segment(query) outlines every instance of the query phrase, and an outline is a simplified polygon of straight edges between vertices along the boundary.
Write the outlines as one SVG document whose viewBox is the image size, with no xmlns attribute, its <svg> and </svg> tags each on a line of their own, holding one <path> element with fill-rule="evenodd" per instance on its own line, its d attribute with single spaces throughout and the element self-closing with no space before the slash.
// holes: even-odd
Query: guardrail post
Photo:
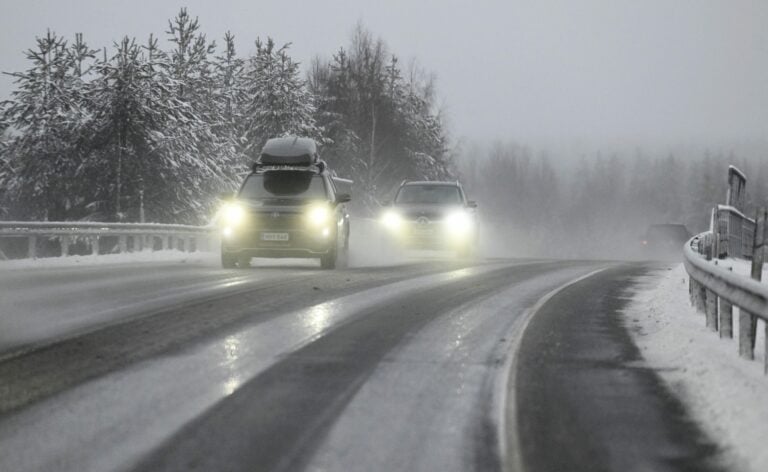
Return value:
<svg viewBox="0 0 768 472">
<path fill-rule="evenodd" d="M 121 235 L 119 236 L 118 237 L 118 241 L 119 253 L 123 253 L 127 252 L 127 246 L 128 248 L 127 241 L 127 236 L 125 235 Z"/>
<path fill-rule="evenodd" d="M 90 240 L 92 255 L 99 255 L 99 236 L 94 236 L 90 238 Z"/>
<path fill-rule="evenodd" d="M 733 320 L 732 316 L 733 310 L 733 305 L 722 297 L 719 300 L 719 332 L 720 338 L 733 338 Z M 727 269 L 732 272 L 732 266 Z"/>
<path fill-rule="evenodd" d="M 766 220 L 768 220 L 768 213 L 764 207 L 758 211 L 756 219 L 755 230 L 753 236 L 751 274 L 751 278 L 759 282 L 762 278 L 762 272 L 764 260 L 764 249 L 766 242 Z M 739 327 L 740 332 L 739 341 L 739 351 L 741 356 L 748 359 L 754 359 L 754 351 L 756 338 L 757 324 L 757 317 L 754 315 L 744 310 L 740 310 Z"/>
<path fill-rule="evenodd" d="M 32 259 L 36 258 L 37 254 L 37 236 L 33 234 L 29 236 L 28 241 L 28 257 Z"/>
<path fill-rule="evenodd" d="M 754 359 L 755 333 L 756 333 L 756 317 L 745 310 L 740 309 L 739 324 L 739 353 L 743 358 L 751 360 Z"/>
<path fill-rule="evenodd" d="M 70 237 L 66 235 L 64 235 L 59 237 L 59 239 L 61 250 L 61 255 L 62 257 L 66 257 L 69 255 Z"/>
<path fill-rule="evenodd" d="M 709 290 L 705 290 L 706 302 L 706 326 L 712 331 L 718 331 L 717 321 L 718 321 L 717 307 L 718 303 L 718 297 L 713 291 Z"/>
<path fill-rule="evenodd" d="M 162 239 L 162 249 L 165 250 L 169 249 L 170 237 L 171 236 L 164 236 L 160 239 Z"/>
<path fill-rule="evenodd" d="M 698 311 L 700 305 L 699 300 L 700 292 L 699 283 L 692 278 L 694 277 L 689 277 L 690 285 L 690 296 L 691 304 L 694 309 Z"/>
<path fill-rule="evenodd" d="M 695 285 L 694 298 L 695 302 L 694 306 L 696 310 L 700 313 L 706 313 L 706 288 L 701 284 L 695 281 Z"/>
</svg>

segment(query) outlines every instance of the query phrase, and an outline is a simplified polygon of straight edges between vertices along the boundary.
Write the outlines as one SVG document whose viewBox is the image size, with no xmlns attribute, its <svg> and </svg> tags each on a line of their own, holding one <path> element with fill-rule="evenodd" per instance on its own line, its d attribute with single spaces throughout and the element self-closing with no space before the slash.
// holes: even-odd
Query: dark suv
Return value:
<svg viewBox="0 0 768 472">
<path fill-rule="evenodd" d="M 644 236 L 641 242 L 644 256 L 648 259 L 665 260 L 682 260 L 683 246 L 692 236 L 684 225 L 680 224 L 655 224 L 648 227 Z"/>
<path fill-rule="evenodd" d="M 478 234 L 476 208 L 476 203 L 468 200 L 462 186 L 457 182 L 429 181 L 406 181 L 401 184 L 392 203 L 387 206 L 381 217 L 381 223 L 396 241 L 407 248 L 420 249 L 447 249 L 457 251 L 459 255 L 466 256 L 472 254 L 476 248 Z"/>
<path fill-rule="evenodd" d="M 334 177 L 318 156 L 315 142 L 307 138 L 288 137 L 269 140 L 264 147 L 260 158 L 235 195 L 228 199 L 221 212 L 222 229 L 221 261 L 224 268 L 247 267 L 252 257 L 297 258 L 319 258 L 323 269 L 334 269 L 339 257 L 347 253 L 350 229 L 349 218 L 345 204 L 351 200 L 350 194 L 340 191 L 338 187 L 349 188 L 350 181 Z"/>
</svg>

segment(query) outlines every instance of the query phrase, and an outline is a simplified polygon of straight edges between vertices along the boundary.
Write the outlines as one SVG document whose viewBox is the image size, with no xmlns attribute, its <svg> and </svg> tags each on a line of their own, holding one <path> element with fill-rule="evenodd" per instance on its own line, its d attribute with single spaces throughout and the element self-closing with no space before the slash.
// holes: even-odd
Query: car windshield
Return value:
<svg viewBox="0 0 768 472">
<path fill-rule="evenodd" d="M 239 194 L 239 198 L 256 200 L 265 199 L 291 199 L 308 200 L 327 199 L 327 193 L 324 180 L 321 176 L 310 172 L 290 171 L 270 171 L 263 174 L 252 174 L 246 180 Z"/>
<path fill-rule="evenodd" d="M 453 185 L 407 185 L 401 188 L 395 200 L 395 203 L 402 204 L 438 204 L 443 205 L 462 204 L 462 199 L 459 188 Z"/>
</svg>

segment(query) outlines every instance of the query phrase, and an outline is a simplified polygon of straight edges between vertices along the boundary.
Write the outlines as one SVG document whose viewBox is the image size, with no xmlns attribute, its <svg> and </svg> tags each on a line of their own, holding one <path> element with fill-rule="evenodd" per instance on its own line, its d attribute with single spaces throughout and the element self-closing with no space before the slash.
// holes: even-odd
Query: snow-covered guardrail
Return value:
<svg viewBox="0 0 768 472">
<path fill-rule="evenodd" d="M 728 270 L 700 254 L 701 242 L 707 240 L 707 234 L 703 233 L 689 240 L 684 247 L 684 264 L 689 277 L 689 291 L 692 305 L 700 311 L 706 313 L 707 326 L 714 331 L 719 331 L 721 338 L 733 338 L 733 307 L 739 308 L 739 351 L 743 358 L 753 359 L 757 317 L 768 322 L 768 285 Z M 768 343 L 766 343 L 765 361 L 765 372 L 768 373 Z M 764 242 L 754 249 L 762 250 Z"/>
<path fill-rule="evenodd" d="M 11 238 L 26 238 L 27 242 L 26 256 L 30 258 L 38 257 L 38 249 L 44 239 L 58 244 L 61 256 L 68 256 L 73 244 L 86 244 L 92 254 L 138 251 L 148 249 L 178 249 L 186 251 L 210 249 L 210 239 L 213 233 L 213 227 L 170 224 L 138 223 L 65 222 L 40 222 L 0 221 L 0 239 Z M 0 259 L 4 256 L 0 251 Z"/>
</svg>

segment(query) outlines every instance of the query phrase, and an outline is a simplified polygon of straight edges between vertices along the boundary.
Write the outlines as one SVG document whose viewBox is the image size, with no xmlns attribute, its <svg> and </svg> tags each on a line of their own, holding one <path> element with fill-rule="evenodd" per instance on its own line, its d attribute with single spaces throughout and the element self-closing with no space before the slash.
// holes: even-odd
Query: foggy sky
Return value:
<svg viewBox="0 0 768 472">
<path fill-rule="evenodd" d="M 306 65 L 315 54 L 327 56 L 346 43 L 357 20 L 386 40 L 391 50 L 406 60 L 413 56 L 437 75 L 441 101 L 447 111 L 454 137 L 481 140 L 555 141 L 578 140 L 640 144 L 666 142 L 716 144 L 724 141 L 765 139 L 768 132 L 768 2 L 764 0 L 696 0 L 460 1 L 442 0 L 222 1 L 77 0 L 4 0 L 0 17 L 0 71 L 14 71 L 28 67 L 21 52 L 34 45 L 34 36 L 44 34 L 47 27 L 69 38 L 81 31 L 91 47 L 103 47 L 127 33 L 144 41 L 150 32 L 163 33 L 180 6 L 188 6 L 193 16 L 198 16 L 208 37 L 219 40 L 227 28 L 235 34 L 240 54 L 251 53 L 254 38 L 272 36 L 278 43 L 292 42 L 292 56 Z M 12 88 L 9 77 L 0 78 L 0 98 L 7 98 Z"/>
</svg>

